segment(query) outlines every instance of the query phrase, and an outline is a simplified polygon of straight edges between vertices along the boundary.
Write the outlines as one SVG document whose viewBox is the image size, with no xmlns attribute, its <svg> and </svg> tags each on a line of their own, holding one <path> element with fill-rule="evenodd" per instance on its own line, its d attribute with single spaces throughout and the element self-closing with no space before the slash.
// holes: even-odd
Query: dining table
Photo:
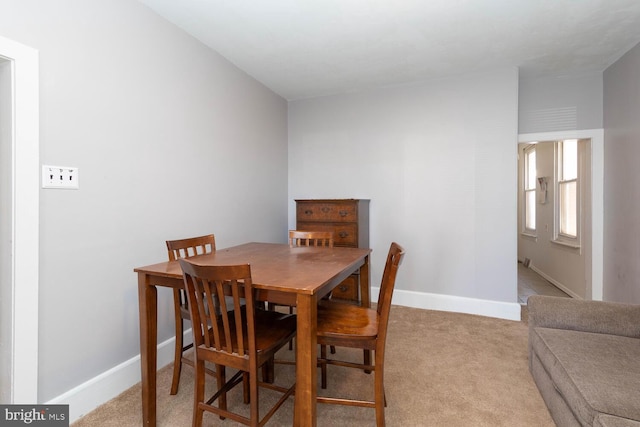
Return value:
<svg viewBox="0 0 640 427">
<path fill-rule="evenodd" d="M 317 371 L 317 302 L 352 274 L 359 274 L 360 305 L 370 307 L 370 284 L 369 261 L 371 249 L 366 248 L 328 247 L 294 247 L 284 244 L 251 242 L 192 257 L 195 263 L 205 265 L 227 265 L 250 264 L 257 300 L 296 307 L 297 327 L 295 358 L 296 380 L 294 426 L 316 426 Z M 182 271 L 177 261 L 167 261 L 134 269 L 138 277 L 141 371 L 143 426 L 156 427 L 157 320 L 157 287 L 183 288 Z"/>
</svg>

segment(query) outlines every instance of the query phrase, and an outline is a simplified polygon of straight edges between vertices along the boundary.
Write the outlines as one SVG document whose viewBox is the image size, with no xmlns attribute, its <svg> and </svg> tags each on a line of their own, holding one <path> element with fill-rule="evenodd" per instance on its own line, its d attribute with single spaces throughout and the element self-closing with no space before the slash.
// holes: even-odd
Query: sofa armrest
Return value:
<svg viewBox="0 0 640 427">
<path fill-rule="evenodd" d="M 625 304 L 610 302 L 575 300 L 577 299 L 534 295 L 527 299 L 529 328 L 542 327 L 560 329 L 565 329 L 640 338 L 640 305 Z"/>
</svg>

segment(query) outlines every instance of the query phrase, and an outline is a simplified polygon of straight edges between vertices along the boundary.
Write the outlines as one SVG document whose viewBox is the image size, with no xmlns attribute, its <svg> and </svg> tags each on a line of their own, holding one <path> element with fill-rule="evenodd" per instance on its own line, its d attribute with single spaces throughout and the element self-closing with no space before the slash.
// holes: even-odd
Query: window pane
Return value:
<svg viewBox="0 0 640 427">
<path fill-rule="evenodd" d="M 577 179 L 577 170 L 578 160 L 577 149 L 577 139 L 571 140 L 566 140 L 562 142 L 562 180 L 568 180 Z"/>
<path fill-rule="evenodd" d="M 567 183 L 562 183 L 559 185 L 560 209 L 560 233 L 567 235 L 577 237 L 577 182 L 569 182 Z"/>
<path fill-rule="evenodd" d="M 535 149 L 532 150 L 527 152 L 526 159 L 526 168 L 527 172 L 526 183 L 526 189 L 536 189 L 536 153 Z"/>
<path fill-rule="evenodd" d="M 526 197 L 525 204 L 525 228 L 531 230 L 536 230 L 536 220 L 535 199 L 535 195 L 536 195 L 535 191 L 529 191 L 525 193 Z"/>
</svg>

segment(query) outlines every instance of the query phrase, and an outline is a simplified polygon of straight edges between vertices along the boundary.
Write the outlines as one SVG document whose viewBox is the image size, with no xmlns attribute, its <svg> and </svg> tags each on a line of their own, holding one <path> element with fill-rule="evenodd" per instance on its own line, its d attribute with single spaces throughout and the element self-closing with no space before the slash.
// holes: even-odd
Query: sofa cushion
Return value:
<svg viewBox="0 0 640 427">
<path fill-rule="evenodd" d="M 640 427 L 640 422 L 614 416 L 602 414 L 599 414 L 596 418 L 594 422 L 593 427 Z"/>
<path fill-rule="evenodd" d="M 599 413 L 607 414 L 640 421 L 640 339 L 611 335 L 569 330 L 542 328 L 533 329 L 531 345 L 554 382 L 555 387 L 572 409 L 577 419 L 584 425 L 592 425 Z"/>
</svg>

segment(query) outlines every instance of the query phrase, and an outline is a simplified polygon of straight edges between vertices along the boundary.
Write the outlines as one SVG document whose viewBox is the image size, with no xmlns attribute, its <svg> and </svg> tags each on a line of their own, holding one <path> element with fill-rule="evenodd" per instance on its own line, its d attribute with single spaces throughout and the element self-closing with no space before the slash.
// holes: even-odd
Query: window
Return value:
<svg viewBox="0 0 640 427">
<path fill-rule="evenodd" d="M 536 149 L 534 144 L 524 149 L 524 195 L 523 199 L 524 203 L 524 232 L 535 233 L 536 229 Z"/>
<path fill-rule="evenodd" d="M 579 209 L 580 204 L 579 195 L 579 145 L 577 139 L 558 141 L 556 145 L 556 205 L 555 238 L 557 242 L 579 245 L 579 231 L 578 227 L 580 214 Z"/>
</svg>

